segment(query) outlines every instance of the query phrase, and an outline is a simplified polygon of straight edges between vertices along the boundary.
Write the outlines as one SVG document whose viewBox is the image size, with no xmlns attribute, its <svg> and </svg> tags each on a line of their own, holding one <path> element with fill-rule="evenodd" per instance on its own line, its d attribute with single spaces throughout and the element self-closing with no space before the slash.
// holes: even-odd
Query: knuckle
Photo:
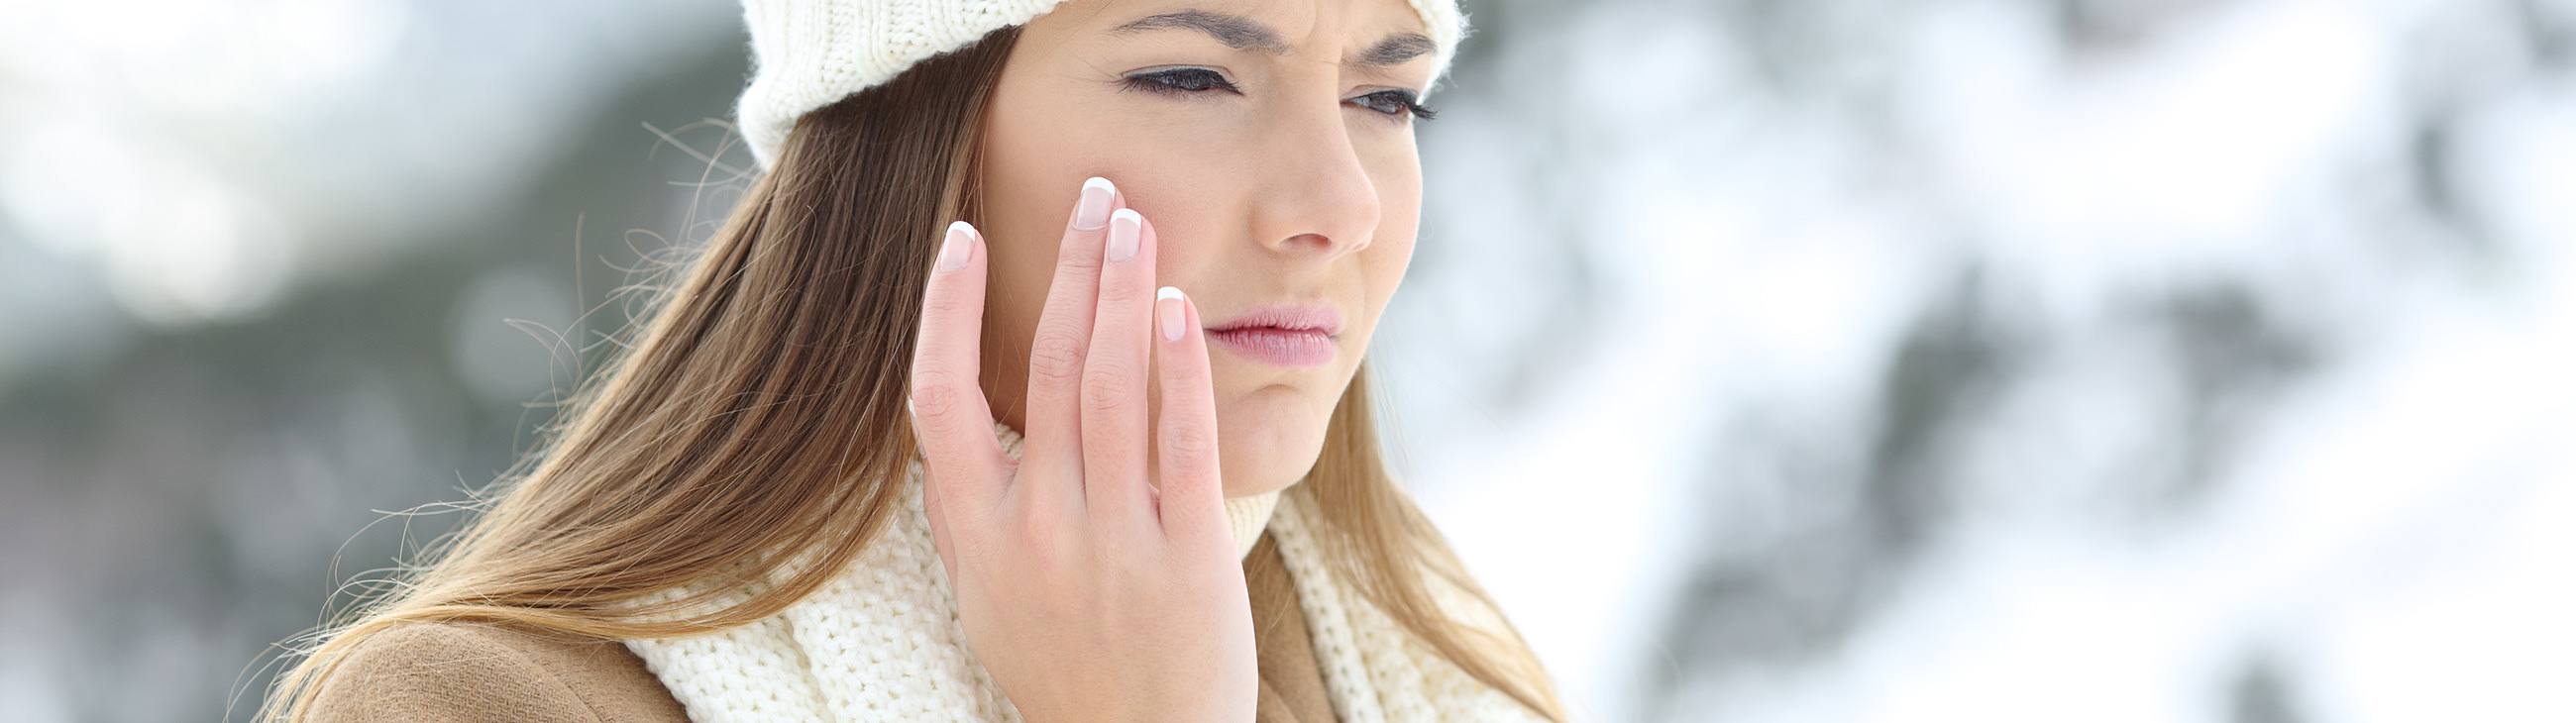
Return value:
<svg viewBox="0 0 2576 723">
<path fill-rule="evenodd" d="M 1167 419 L 1163 440 L 1163 449 L 1169 464 L 1181 469 L 1204 469 L 1214 462 L 1217 444 L 1213 429 L 1201 422 L 1173 419 Z"/>
<path fill-rule="evenodd" d="M 1088 369 L 1083 376 L 1083 402 L 1088 407 L 1105 410 L 1122 408 L 1133 403 L 1137 387 L 1129 370 L 1103 365 L 1099 368 Z"/>
<path fill-rule="evenodd" d="M 1067 551 L 1069 530 L 1064 521 L 1056 514 L 1019 514 L 1016 523 L 1019 545 L 1033 560 L 1042 562 L 1057 561 Z"/>
<path fill-rule="evenodd" d="M 1059 329 L 1040 329 L 1033 340 L 1030 353 L 1029 374 L 1032 381 L 1053 384 L 1063 384 L 1077 382 L 1084 364 L 1084 351 L 1081 339 L 1068 331 Z"/>
<path fill-rule="evenodd" d="M 911 393 L 915 416 L 928 426 L 941 427 L 956 409 L 962 397 L 960 386 L 962 382 L 955 374 L 944 371 L 931 370 L 917 372 L 914 377 Z"/>
<path fill-rule="evenodd" d="M 1054 523 L 1048 516 L 1035 514 L 1019 514 L 1014 519 L 1017 534 L 1025 543 L 1034 547 L 1043 545 L 1053 533 Z"/>
</svg>

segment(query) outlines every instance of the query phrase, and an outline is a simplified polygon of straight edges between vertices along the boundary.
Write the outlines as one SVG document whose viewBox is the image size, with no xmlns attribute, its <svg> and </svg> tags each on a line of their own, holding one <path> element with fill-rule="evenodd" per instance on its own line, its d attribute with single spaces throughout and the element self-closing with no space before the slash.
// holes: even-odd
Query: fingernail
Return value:
<svg viewBox="0 0 2576 723">
<path fill-rule="evenodd" d="M 1124 262 L 1134 257 L 1140 246 L 1141 215 L 1130 209 L 1122 208 L 1112 214 L 1107 251 L 1108 261 L 1115 263 Z"/>
<path fill-rule="evenodd" d="M 963 267 L 971 256 L 971 236 L 974 227 L 961 219 L 950 225 L 938 256 L 936 270 L 943 273 L 954 271 Z"/>
<path fill-rule="evenodd" d="M 1073 227 L 1079 230 L 1097 230 L 1107 223 L 1112 199 L 1116 188 L 1106 178 L 1092 177 L 1084 181 Z"/>
<path fill-rule="evenodd" d="M 1175 287 L 1164 286 L 1158 290 L 1156 307 L 1163 337 L 1167 341 L 1177 341 L 1182 337 L 1185 330 L 1185 319 L 1183 293 Z"/>
</svg>

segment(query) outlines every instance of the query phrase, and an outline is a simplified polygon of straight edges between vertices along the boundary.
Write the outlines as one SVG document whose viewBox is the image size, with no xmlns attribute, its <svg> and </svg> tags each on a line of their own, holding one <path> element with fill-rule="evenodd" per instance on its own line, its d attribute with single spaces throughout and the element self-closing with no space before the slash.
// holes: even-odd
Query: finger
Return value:
<svg viewBox="0 0 2576 723">
<path fill-rule="evenodd" d="M 1112 212 L 1090 346 L 1082 378 L 1081 430 L 1086 498 L 1093 518 L 1113 525 L 1145 519 L 1146 461 L 1149 437 L 1147 395 L 1155 286 L 1155 239 L 1150 225 L 1133 209 L 1122 208 Z"/>
<path fill-rule="evenodd" d="M 1218 428 L 1210 362 L 1199 314 L 1193 302 L 1175 287 L 1162 287 L 1155 303 L 1154 344 L 1158 359 L 1161 393 L 1159 429 L 1159 512 L 1166 536 L 1176 539 L 1215 537 L 1227 539 L 1231 551 L 1231 532 L 1224 516 Z"/>
<path fill-rule="evenodd" d="M 926 477 L 945 488 L 942 495 L 945 513 L 992 509 L 1008 481 L 1000 472 L 1005 464 L 987 401 L 979 386 L 980 342 L 988 256 L 979 232 L 962 220 L 950 225 L 928 280 L 910 376 L 910 399 L 915 435 L 922 443 Z"/>
<path fill-rule="evenodd" d="M 1032 497 L 1075 507 L 1082 505 L 1081 381 L 1089 346 L 1098 282 L 1116 189 L 1108 180 L 1096 177 L 1085 182 L 1060 244 L 1056 270 L 1030 346 L 1022 469 L 1042 469 L 1062 473 L 1042 478 L 1073 480 L 1054 489 L 1021 490 Z"/>
<path fill-rule="evenodd" d="M 925 464 L 923 471 L 924 483 L 922 492 L 926 518 L 931 529 L 936 553 L 953 591 L 957 578 L 957 551 L 951 539 L 944 512 L 941 507 L 940 482 L 930 479 L 931 473 Z"/>
</svg>

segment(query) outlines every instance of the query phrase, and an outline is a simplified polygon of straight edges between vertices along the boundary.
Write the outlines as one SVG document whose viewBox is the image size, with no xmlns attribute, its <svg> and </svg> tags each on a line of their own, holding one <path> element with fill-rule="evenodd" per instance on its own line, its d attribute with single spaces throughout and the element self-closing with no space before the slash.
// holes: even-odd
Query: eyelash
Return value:
<svg viewBox="0 0 2576 723">
<path fill-rule="evenodd" d="M 1160 94 L 1180 96 L 1218 90 L 1240 94 L 1240 88 L 1214 71 L 1203 68 L 1179 68 L 1125 76 L 1123 84 L 1128 89 Z M 1390 117 L 1411 116 L 1425 121 L 1435 119 L 1438 111 L 1420 104 L 1417 95 L 1408 90 L 1392 89 L 1362 95 L 1355 99 L 1365 108 Z"/>
</svg>

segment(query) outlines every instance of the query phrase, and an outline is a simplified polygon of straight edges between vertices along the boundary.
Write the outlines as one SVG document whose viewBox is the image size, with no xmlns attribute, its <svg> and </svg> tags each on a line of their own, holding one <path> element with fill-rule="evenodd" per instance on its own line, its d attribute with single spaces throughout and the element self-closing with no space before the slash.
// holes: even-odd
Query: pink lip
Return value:
<svg viewBox="0 0 2576 723">
<path fill-rule="evenodd" d="M 1222 346 L 1250 359 L 1287 367 L 1312 367 L 1327 364 L 1339 353 L 1335 338 L 1341 330 L 1342 321 L 1337 310 L 1327 306 L 1289 305 L 1270 305 L 1249 310 L 1208 328 L 1208 337 Z"/>
</svg>

